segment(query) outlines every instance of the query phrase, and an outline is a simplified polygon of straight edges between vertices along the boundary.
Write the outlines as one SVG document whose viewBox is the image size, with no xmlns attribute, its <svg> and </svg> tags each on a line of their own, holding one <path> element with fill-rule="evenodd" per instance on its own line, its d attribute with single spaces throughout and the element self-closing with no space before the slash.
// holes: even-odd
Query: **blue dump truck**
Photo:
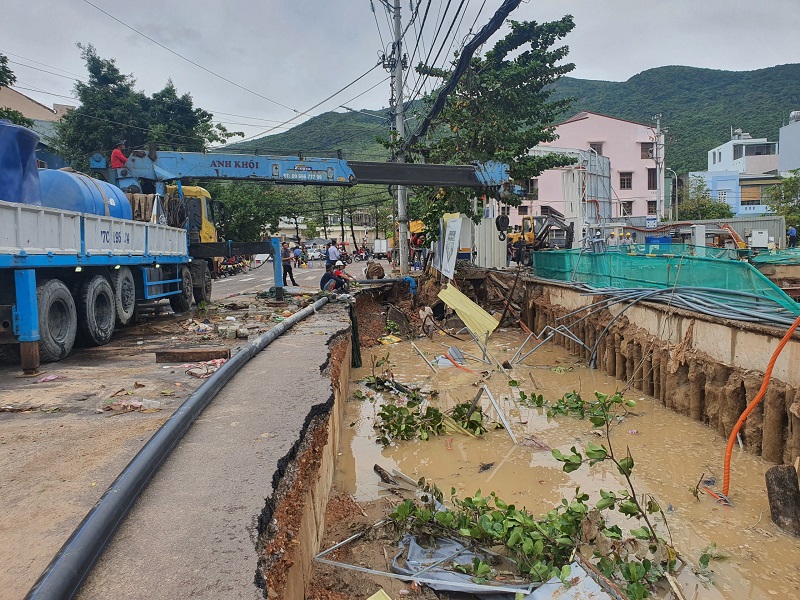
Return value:
<svg viewBox="0 0 800 600">
<path fill-rule="evenodd" d="M 188 311 L 196 294 L 187 229 L 134 220 L 130 201 L 121 188 L 77 172 L 38 169 L 34 152 L 39 138 L 30 130 L 0 121 L 0 358 L 20 360 L 24 371 L 35 374 L 41 362 L 59 361 L 68 356 L 75 344 L 102 345 L 109 342 L 116 326 L 131 323 L 137 302 L 167 298 L 175 312 Z M 278 247 L 275 241 L 266 243 L 273 248 Z"/>
</svg>

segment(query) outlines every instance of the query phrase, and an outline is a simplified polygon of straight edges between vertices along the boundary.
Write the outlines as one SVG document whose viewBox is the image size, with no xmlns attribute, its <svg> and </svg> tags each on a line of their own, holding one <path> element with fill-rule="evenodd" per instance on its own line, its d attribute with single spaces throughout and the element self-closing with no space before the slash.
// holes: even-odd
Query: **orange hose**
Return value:
<svg viewBox="0 0 800 600">
<path fill-rule="evenodd" d="M 450 357 L 448 353 L 444 353 L 444 356 L 455 366 L 461 369 L 469 372 L 473 374 L 477 374 L 476 372 L 458 363 L 451 357 Z"/>
<path fill-rule="evenodd" d="M 730 435 L 726 449 L 724 461 L 724 471 L 723 494 L 728 497 L 730 478 L 730 464 L 731 456 L 735 441 L 738 433 L 749 415 L 763 398 L 768 387 L 771 374 L 777 359 L 785 346 L 791 338 L 794 332 L 800 324 L 800 317 L 798 317 L 788 330 L 778 345 L 771 358 L 765 371 L 764 378 L 761 386 L 756 396 L 739 418 Z"/>
</svg>

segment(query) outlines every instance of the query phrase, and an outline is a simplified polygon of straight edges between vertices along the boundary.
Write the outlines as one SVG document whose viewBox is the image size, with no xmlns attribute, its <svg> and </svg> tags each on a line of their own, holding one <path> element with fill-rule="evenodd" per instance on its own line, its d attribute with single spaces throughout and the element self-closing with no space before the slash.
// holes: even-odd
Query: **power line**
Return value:
<svg viewBox="0 0 800 600">
<path fill-rule="evenodd" d="M 73 75 L 78 78 L 81 78 L 82 76 L 70 71 L 44 63 L 13 53 L 1 50 L 0 49 L 0 54 L 9 56 L 13 56 L 27 61 L 47 67 Z"/>
<path fill-rule="evenodd" d="M 339 90 L 316 104 L 305 111 L 300 112 L 290 119 L 287 120 L 278 125 L 259 133 L 240 140 L 240 142 L 249 141 L 258 137 L 264 136 L 278 128 L 291 122 L 305 115 L 312 116 L 308 113 L 344 91 L 362 79 L 383 63 L 380 62 L 380 61 L 357 78 Z M 364 92 L 352 99 L 358 98 L 366 92 Z M 371 88 L 367 92 L 374 88 L 380 84 L 377 84 Z M 353 99 L 347 101 L 349 103 Z M 381 82 L 382 84 L 385 79 Z"/>
<path fill-rule="evenodd" d="M 207 111 L 217 115 L 217 114 L 261 121 L 268 123 L 281 123 L 276 119 L 269 119 L 257 117 L 249 115 L 244 115 L 195 106 L 195 108 Z M 0 51 L 0 54 L 6 54 L 20 58 L 53 69 L 62 71 L 69 73 L 82 80 L 86 81 L 84 77 L 48 64 L 4 51 Z M 160 102 L 168 104 L 182 104 L 180 100 L 174 101 L 163 99 L 156 99 L 151 97 L 147 100 Z M 47 94 L 80 101 L 80 98 L 47 92 L 40 90 L 31 90 Z M 15 63 L 30 68 L 35 68 L 21 63 Z M 42 69 L 37 69 L 48 73 L 50 72 Z M 50 74 L 65 77 L 56 73 Z"/>
<path fill-rule="evenodd" d="M 419 125 L 413 135 L 408 138 L 400 152 L 404 151 L 416 142 L 420 137 L 425 135 L 432 121 L 443 109 L 448 94 L 454 90 L 463 74 L 468 68 L 473 55 L 482 44 L 501 27 L 504 21 L 512 11 L 518 7 L 522 0 L 505 0 L 489 21 L 472 40 L 467 43 L 449 79 L 439 92 L 428 114 Z"/>
<path fill-rule="evenodd" d="M 257 92 L 238 83 L 205 67 L 175 51 L 121 20 L 88 0 L 82 0 L 87 4 L 93 7 L 115 21 L 134 32 L 185 61 L 222 80 L 274 104 L 297 113 L 297 110 Z"/>
<path fill-rule="evenodd" d="M 80 98 L 65 95 L 47 91 L 33 87 L 28 87 L 15 85 L 13 89 L 30 91 L 61 98 L 73 100 L 80 102 Z M 217 119 L 210 120 L 214 123 L 233 125 L 242 125 L 254 127 L 262 126 L 260 124 L 248 123 L 244 123 L 233 121 L 225 121 Z M 168 104 L 180 104 L 177 102 L 158 99 L 157 102 L 162 102 Z M 278 124 L 278 120 L 260 119 L 252 117 L 254 119 L 274 122 Z M 231 114 L 212 111 L 206 111 L 215 114 Z M 235 116 L 241 116 L 244 118 L 252 118 L 241 115 L 232 115 Z M 31 84 L 25 84 L 29 86 Z"/>
<path fill-rule="evenodd" d="M 385 50 L 386 46 L 385 42 L 383 40 L 380 28 L 377 17 L 373 0 L 370 0 L 370 5 L 371 11 L 374 17 L 375 22 L 381 44 L 382 49 Z"/>
<path fill-rule="evenodd" d="M 30 69 L 42 72 L 59 77 L 67 79 L 73 80 L 76 78 L 70 76 L 64 75 L 33 66 L 18 62 L 19 61 L 10 60 L 7 62 L 14 64 Z M 85 82 L 89 80 L 87 80 L 79 77 L 78 80 Z"/>
</svg>

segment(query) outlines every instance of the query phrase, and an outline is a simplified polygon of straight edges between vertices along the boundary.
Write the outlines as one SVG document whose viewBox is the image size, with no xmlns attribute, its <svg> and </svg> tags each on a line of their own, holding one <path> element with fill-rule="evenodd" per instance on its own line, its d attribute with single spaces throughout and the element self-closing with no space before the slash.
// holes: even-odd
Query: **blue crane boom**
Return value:
<svg viewBox="0 0 800 600">
<path fill-rule="evenodd" d="M 163 183 L 188 178 L 263 181 L 284 184 L 351 186 L 359 183 L 482 188 L 498 188 L 507 184 L 509 180 L 507 165 L 495 162 L 478 163 L 471 165 L 441 165 L 383 162 L 348 161 L 341 158 L 320 158 L 299 156 L 271 156 L 216 153 L 197 153 L 156 151 L 152 149 L 147 152 L 134 152 L 123 169 L 108 171 L 105 157 L 98 152 L 89 159 L 93 171 L 106 171 L 107 178 L 126 191 L 141 190 L 143 180 L 154 182 L 156 193 L 163 193 Z"/>
</svg>

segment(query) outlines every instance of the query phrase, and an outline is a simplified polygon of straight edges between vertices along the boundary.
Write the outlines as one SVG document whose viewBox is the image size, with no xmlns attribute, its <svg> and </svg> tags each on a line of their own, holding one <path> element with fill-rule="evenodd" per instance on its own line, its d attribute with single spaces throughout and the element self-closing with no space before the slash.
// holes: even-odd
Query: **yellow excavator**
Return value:
<svg viewBox="0 0 800 600">
<path fill-rule="evenodd" d="M 521 230 L 508 234 L 507 238 L 511 243 L 512 247 L 518 248 L 518 242 L 522 241 L 522 264 L 528 266 L 532 265 L 532 252 L 546 248 L 548 244 L 548 237 L 552 229 L 559 229 L 565 232 L 564 248 L 571 248 L 574 241 L 574 223 L 567 223 L 557 214 L 553 212 L 545 216 L 523 216 Z"/>
</svg>

